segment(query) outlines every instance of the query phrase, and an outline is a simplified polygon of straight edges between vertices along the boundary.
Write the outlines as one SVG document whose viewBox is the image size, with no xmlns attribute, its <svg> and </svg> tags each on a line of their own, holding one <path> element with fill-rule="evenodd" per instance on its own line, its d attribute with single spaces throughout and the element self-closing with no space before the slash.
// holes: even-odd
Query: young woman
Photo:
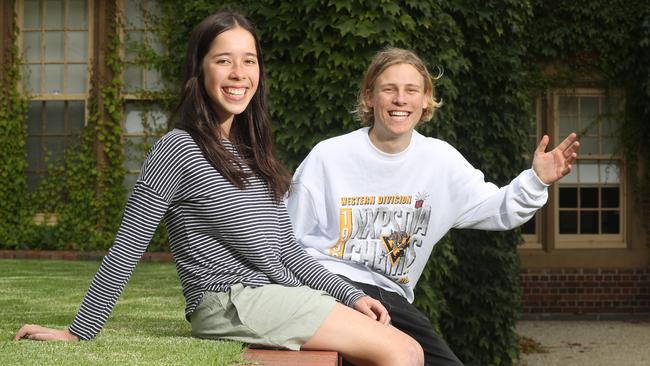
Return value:
<svg viewBox="0 0 650 366">
<path fill-rule="evenodd" d="M 316 145 L 294 174 L 294 186 L 287 202 L 298 242 L 324 266 L 382 302 L 388 308 L 392 324 L 418 341 L 424 348 L 426 365 L 462 365 L 460 361 L 433 329 L 427 317 L 412 305 L 415 287 L 435 244 L 452 228 L 469 228 L 489 230 L 507 230 L 525 223 L 546 203 L 548 186 L 569 172 L 579 144 L 572 133 L 554 150 L 545 153 L 549 138 L 545 135 L 534 154 L 532 168 L 524 171 L 508 185 L 500 188 L 484 180 L 483 174 L 466 161 L 459 152 L 446 142 L 420 135 L 415 129 L 417 125 L 431 119 L 434 111 L 441 104 L 435 100 L 432 78 L 420 58 L 408 50 L 389 48 L 378 53 L 368 67 L 359 92 L 357 116 L 362 123 L 370 125 L 348 134 L 332 138 Z"/>
<path fill-rule="evenodd" d="M 179 106 L 177 127 L 161 138 L 150 151 L 126 208 L 114 245 L 104 259 L 74 320 L 66 331 L 27 324 L 17 332 L 15 339 L 52 340 L 90 340 L 100 332 L 161 219 L 167 223 L 171 248 L 186 301 L 186 318 L 191 322 L 193 335 L 202 338 L 220 338 L 296 350 L 305 349 L 335 350 L 354 363 L 384 365 L 419 365 L 423 363 L 422 349 L 413 339 L 389 325 L 386 311 L 381 304 L 324 269 L 297 244 L 282 198 L 289 187 L 290 177 L 273 154 L 271 132 L 266 106 L 265 82 L 261 50 L 252 25 L 239 14 L 224 12 L 209 16 L 195 28 L 190 38 L 186 60 L 186 78 Z"/>
</svg>

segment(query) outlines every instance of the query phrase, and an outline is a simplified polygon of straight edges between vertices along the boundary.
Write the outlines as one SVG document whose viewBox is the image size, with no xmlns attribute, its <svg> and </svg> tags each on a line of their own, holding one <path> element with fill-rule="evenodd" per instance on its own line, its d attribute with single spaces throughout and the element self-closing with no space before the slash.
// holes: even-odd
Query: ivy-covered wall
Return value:
<svg viewBox="0 0 650 366">
<path fill-rule="evenodd" d="M 373 53 L 388 45 L 410 48 L 420 55 L 432 70 L 445 71 L 435 88 L 444 105 L 420 132 L 450 141 L 491 181 L 504 185 L 524 168 L 531 98 L 551 86 L 570 85 L 581 74 L 597 75 L 603 84 L 626 89 L 626 120 L 621 129 L 621 139 L 631 170 L 650 156 L 650 27 L 650 6 L 641 0 L 623 1 L 556 2 L 508 0 L 481 2 L 318 0 L 291 2 L 275 0 L 178 1 L 161 0 L 161 14 L 154 28 L 169 51 L 157 56 L 145 49 L 146 59 L 157 65 L 170 85 L 178 86 L 188 36 L 193 26 L 210 13 L 223 8 L 238 10 L 250 17 L 258 26 L 268 72 L 270 100 L 278 150 L 288 166 L 294 169 L 317 141 L 358 128 L 351 113 L 359 81 Z M 51 165 L 48 177 L 37 192 L 27 195 L 25 182 L 26 96 L 19 93 L 19 56 L 15 46 L 3 66 L 0 107 L 0 248 L 49 248 L 91 250 L 108 248 L 115 234 L 125 197 L 122 185 L 124 156 L 120 143 L 123 98 L 120 93 L 119 18 L 114 2 L 99 2 L 96 17 L 112 22 L 100 52 L 105 63 L 94 66 L 88 125 L 75 148 L 67 152 L 63 162 Z M 427 313 L 461 359 L 469 365 L 511 365 L 516 355 L 516 336 L 512 330 L 519 310 L 518 261 L 515 250 L 520 238 L 517 232 L 492 233 L 454 230 L 437 246 L 417 289 L 416 304 Z M 33 223 L 34 212 L 54 213 L 59 224 L 51 226 Z M 148 96 L 171 108 L 178 90 L 174 89 Z M 566 72 L 549 76 L 545 71 L 548 64 L 561 64 Z M 649 176 L 638 178 L 638 190 Z"/>
</svg>

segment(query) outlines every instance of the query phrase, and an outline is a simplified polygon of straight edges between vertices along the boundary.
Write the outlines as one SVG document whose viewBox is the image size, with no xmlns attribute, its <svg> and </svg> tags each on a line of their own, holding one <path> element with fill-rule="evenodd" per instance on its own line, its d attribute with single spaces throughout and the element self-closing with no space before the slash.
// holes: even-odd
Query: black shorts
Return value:
<svg viewBox="0 0 650 366">
<path fill-rule="evenodd" d="M 394 292 L 385 290 L 376 286 L 355 282 L 343 276 L 340 277 L 366 293 L 367 295 L 380 301 L 388 311 L 390 316 L 392 325 L 407 334 L 420 343 L 424 351 L 425 361 L 425 365 L 448 366 L 462 366 L 463 364 L 439 335 L 434 330 L 428 318 L 413 305 L 400 295 Z"/>
</svg>

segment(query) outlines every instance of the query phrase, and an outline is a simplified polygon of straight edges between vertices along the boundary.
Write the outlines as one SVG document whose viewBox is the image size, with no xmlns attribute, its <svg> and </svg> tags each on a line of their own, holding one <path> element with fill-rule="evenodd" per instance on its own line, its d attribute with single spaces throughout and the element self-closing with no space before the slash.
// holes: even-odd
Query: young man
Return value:
<svg viewBox="0 0 650 366">
<path fill-rule="evenodd" d="M 549 137 L 544 136 L 535 152 L 532 169 L 526 170 L 502 188 L 486 182 L 482 173 L 474 168 L 450 144 L 437 139 L 424 137 L 414 130 L 419 123 L 430 120 L 434 111 L 440 104 L 434 99 L 432 79 L 423 62 L 410 51 L 392 48 L 377 53 L 368 69 L 362 83 L 356 112 L 359 120 L 370 126 L 318 143 L 294 174 L 294 186 L 287 202 L 297 239 L 318 261 L 331 271 L 343 277 L 371 296 L 380 300 L 388 310 L 393 325 L 416 339 L 423 347 L 427 365 L 457 365 L 462 364 L 440 337 L 434 332 L 428 319 L 412 305 L 414 288 L 435 245 L 450 228 L 469 228 L 489 230 L 508 230 L 525 223 L 547 201 L 547 186 L 569 173 L 579 145 L 573 132 L 553 151 L 545 152 Z"/>
</svg>

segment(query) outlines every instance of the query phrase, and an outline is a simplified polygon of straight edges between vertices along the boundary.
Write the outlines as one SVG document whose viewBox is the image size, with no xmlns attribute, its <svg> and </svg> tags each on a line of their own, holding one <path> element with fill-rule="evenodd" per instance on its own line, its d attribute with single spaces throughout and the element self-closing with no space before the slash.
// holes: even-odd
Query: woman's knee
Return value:
<svg viewBox="0 0 650 366">
<path fill-rule="evenodd" d="M 400 338 L 399 342 L 394 343 L 394 347 L 389 352 L 393 361 L 390 363 L 394 365 L 399 365 L 420 366 L 424 364 L 424 352 L 420 344 L 408 335 L 402 334 Z"/>
</svg>

